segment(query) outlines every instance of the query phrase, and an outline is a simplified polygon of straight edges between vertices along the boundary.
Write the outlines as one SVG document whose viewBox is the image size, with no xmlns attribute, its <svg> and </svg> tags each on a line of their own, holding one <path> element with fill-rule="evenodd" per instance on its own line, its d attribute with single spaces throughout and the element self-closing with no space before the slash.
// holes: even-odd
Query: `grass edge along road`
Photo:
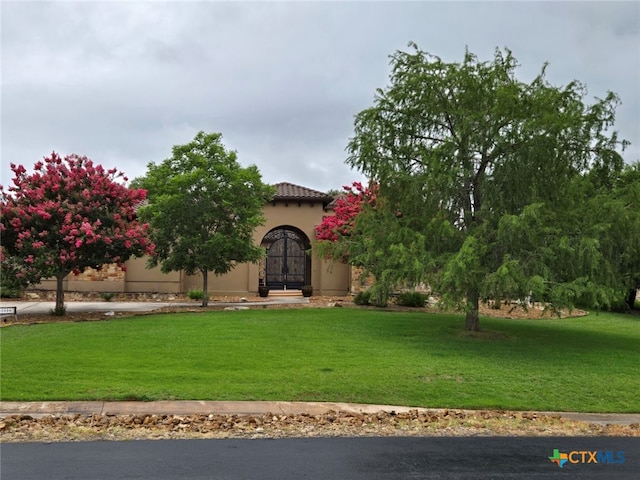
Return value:
<svg viewBox="0 0 640 480">
<path fill-rule="evenodd" d="M 611 412 L 640 412 L 638 365 L 640 361 L 640 316 L 605 313 L 578 318 L 523 320 L 482 318 L 483 332 L 472 334 L 462 331 L 463 317 L 455 315 L 351 309 L 319 309 L 261 310 L 165 314 L 95 322 L 18 325 L 0 329 L 2 401 L 95 400 L 164 400 L 168 399 L 326 401 L 455 408 Z"/>
</svg>

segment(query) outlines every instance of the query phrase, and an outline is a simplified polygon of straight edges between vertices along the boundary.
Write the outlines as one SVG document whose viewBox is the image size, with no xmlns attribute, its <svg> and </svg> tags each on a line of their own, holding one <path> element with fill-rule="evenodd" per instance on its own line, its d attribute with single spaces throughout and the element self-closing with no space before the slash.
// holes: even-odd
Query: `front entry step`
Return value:
<svg viewBox="0 0 640 480">
<path fill-rule="evenodd" d="M 269 292 L 269 296 L 290 297 L 302 296 L 302 291 L 299 289 L 293 289 L 289 290 L 270 290 Z"/>
</svg>

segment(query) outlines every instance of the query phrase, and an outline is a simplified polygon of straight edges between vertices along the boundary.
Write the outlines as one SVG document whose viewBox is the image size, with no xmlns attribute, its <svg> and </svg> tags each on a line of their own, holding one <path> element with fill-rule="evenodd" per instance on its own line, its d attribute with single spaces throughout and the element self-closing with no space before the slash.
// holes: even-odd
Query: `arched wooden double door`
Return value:
<svg viewBox="0 0 640 480">
<path fill-rule="evenodd" d="M 310 280 L 311 268 L 311 259 L 307 252 L 310 247 L 309 239 L 304 233 L 295 227 L 283 226 L 272 230 L 264 237 L 261 244 L 266 250 L 266 259 L 261 270 L 260 283 L 274 290 L 283 289 L 299 289 L 303 286 L 311 284 Z"/>
</svg>

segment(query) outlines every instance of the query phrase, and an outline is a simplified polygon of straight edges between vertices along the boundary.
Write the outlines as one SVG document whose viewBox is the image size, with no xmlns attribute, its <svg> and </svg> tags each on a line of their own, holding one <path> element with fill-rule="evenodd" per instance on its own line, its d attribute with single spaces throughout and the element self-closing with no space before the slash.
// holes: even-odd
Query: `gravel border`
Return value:
<svg viewBox="0 0 640 480">
<path fill-rule="evenodd" d="M 564 419 L 557 415 L 551 416 L 528 412 L 496 411 L 482 411 L 470 413 L 459 410 L 430 411 L 426 410 L 412 410 L 400 413 L 383 411 L 367 414 L 339 411 L 316 415 L 302 414 L 291 415 L 268 413 L 260 415 L 148 415 L 142 414 L 120 415 L 47 415 L 40 417 L 28 415 L 10 415 L 0 419 L 0 441 L 4 443 L 29 442 L 59 442 L 107 440 L 238 438 L 364 437 L 399 436 L 612 436 L 640 437 L 640 424 L 624 425 L 601 425 Z"/>
</svg>

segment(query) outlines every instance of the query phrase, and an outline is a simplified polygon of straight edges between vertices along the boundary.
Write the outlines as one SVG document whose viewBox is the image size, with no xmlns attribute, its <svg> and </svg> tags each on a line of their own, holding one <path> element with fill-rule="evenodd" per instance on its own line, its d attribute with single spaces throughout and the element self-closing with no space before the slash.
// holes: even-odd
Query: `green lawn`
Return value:
<svg viewBox="0 0 640 480">
<path fill-rule="evenodd" d="M 573 319 L 531 320 L 481 319 L 484 332 L 475 336 L 462 332 L 462 316 L 334 308 L 336 309 L 258 310 L 157 315 L 97 322 L 44 324 L 1 328 L 1 399 L 7 401 L 159 399 L 337 401 L 435 407 L 521 409 L 608 412 L 640 412 L 640 316 L 602 314 Z"/>
</svg>

